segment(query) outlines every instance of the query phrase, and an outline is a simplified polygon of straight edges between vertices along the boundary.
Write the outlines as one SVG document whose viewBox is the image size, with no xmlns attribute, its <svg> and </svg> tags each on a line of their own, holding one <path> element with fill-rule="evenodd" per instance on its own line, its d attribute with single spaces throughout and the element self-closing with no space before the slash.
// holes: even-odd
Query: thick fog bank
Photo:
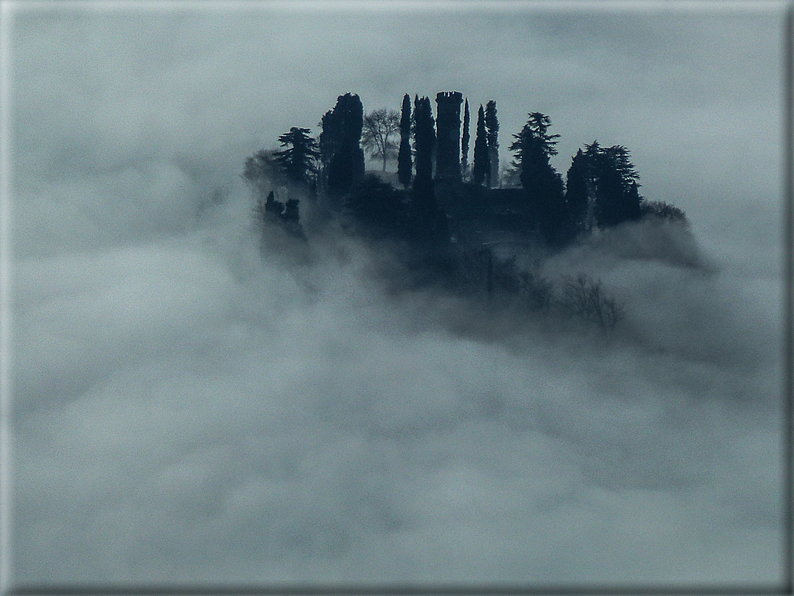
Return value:
<svg viewBox="0 0 794 596">
<path fill-rule="evenodd" d="M 712 253 L 708 267 L 694 266 L 686 236 L 673 244 L 673 254 L 659 255 L 659 230 L 618 230 L 552 256 L 540 269 L 552 281 L 586 272 L 623 305 L 622 318 L 610 333 L 582 326 L 555 326 L 555 321 L 430 289 L 388 293 L 383 271 L 401 272 L 386 251 L 342 235 L 311 238 L 297 253 L 263 252 L 249 216 L 251 201 L 238 187 L 158 236 L 145 230 L 126 242 L 25 255 L 15 266 L 15 486 L 14 569 L 18 581 L 478 581 L 483 582 L 772 581 L 779 571 L 779 508 L 780 284 L 777 276 L 747 280 Z"/>
<path fill-rule="evenodd" d="M 637 11 L 632 4 L 558 11 L 532 3 L 439 3 L 219 3 L 185 4 L 55 5 L 17 3 L 5 12 L 12 188 L 13 453 L 13 571 L 17 582 L 300 581 L 609 582 L 774 582 L 781 572 L 780 441 L 781 318 L 780 153 L 784 3 L 747 9 Z M 498 101 L 500 165 L 513 159 L 509 146 L 531 111 L 547 113 L 560 140 L 552 164 L 564 176 L 583 143 L 629 148 L 646 198 L 673 204 L 688 214 L 692 236 L 670 227 L 623 226 L 542 260 L 519 260 L 556 299 L 545 312 L 497 293 L 460 296 L 409 276 L 392 249 L 329 232 L 305 201 L 300 206 L 307 244 L 269 235 L 264 256 L 251 226 L 252 199 L 240 179 L 246 159 L 296 126 L 320 133 L 319 121 L 341 93 L 358 93 L 366 110 L 399 109 L 401 97 L 461 90 L 472 107 Z M 565 291 L 596 289 L 621 309 L 614 327 L 584 316 L 566 317 Z"/>
</svg>

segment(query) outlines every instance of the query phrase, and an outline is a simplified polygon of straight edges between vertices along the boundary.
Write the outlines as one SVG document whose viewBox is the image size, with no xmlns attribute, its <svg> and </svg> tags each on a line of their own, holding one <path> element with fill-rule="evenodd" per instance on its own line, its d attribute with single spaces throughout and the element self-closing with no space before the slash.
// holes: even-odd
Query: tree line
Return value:
<svg viewBox="0 0 794 596">
<path fill-rule="evenodd" d="M 259 203 L 258 211 L 263 219 L 280 223 L 299 234 L 298 196 L 323 197 L 329 204 L 346 209 L 365 223 L 417 238 L 442 241 L 448 233 L 445 215 L 436 204 L 434 172 L 438 132 L 430 98 L 404 95 L 400 111 L 379 108 L 365 115 L 361 99 L 354 93 L 339 95 L 335 106 L 321 117 L 319 138 L 312 137 L 310 129 L 294 127 L 279 137 L 280 150 L 260 151 L 246 160 L 243 177 L 267 199 Z M 472 166 L 468 162 L 471 120 L 469 104 L 466 98 L 460 137 L 460 184 L 482 187 L 520 187 L 534 213 L 538 230 L 547 244 L 562 245 L 593 229 L 610 227 L 651 214 L 671 220 L 686 221 L 683 211 L 660 201 L 647 201 L 639 194 L 639 175 L 625 146 L 602 147 L 596 140 L 576 151 L 564 179 L 551 163 L 559 135 L 550 133 L 551 119 L 541 112 L 531 112 L 521 130 L 512 136 L 512 160 L 501 181 L 499 177 L 499 123 L 495 100 L 478 107 Z M 383 172 L 389 159 L 397 159 L 397 177 L 402 191 L 377 178 L 365 177 L 365 151 L 382 162 Z M 272 186 L 286 189 L 290 198 L 283 203 L 275 198 Z"/>
</svg>

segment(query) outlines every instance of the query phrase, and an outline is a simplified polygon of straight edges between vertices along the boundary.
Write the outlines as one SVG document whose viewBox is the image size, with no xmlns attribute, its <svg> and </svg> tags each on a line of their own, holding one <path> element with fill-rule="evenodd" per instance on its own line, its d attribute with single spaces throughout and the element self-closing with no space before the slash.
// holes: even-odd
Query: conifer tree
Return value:
<svg viewBox="0 0 794 596">
<path fill-rule="evenodd" d="M 496 102 L 493 99 L 487 102 L 485 110 L 485 124 L 487 132 L 487 138 L 490 168 L 487 178 L 487 185 L 491 187 L 499 185 L 499 147 L 498 138 L 499 124 L 497 114 Z"/>
<path fill-rule="evenodd" d="M 490 164 L 483 106 L 479 105 L 474 152 L 473 178 L 474 184 L 481 185 L 489 177 L 490 171 Z"/>
<path fill-rule="evenodd" d="M 363 125 L 363 108 L 360 98 L 355 94 L 348 93 L 338 97 L 336 106 L 322 118 L 323 131 L 320 137 L 320 148 L 323 163 L 327 163 L 325 176 L 328 191 L 334 195 L 342 195 L 349 191 L 353 184 L 362 178 L 365 170 L 364 154 L 361 145 L 361 140 Z"/>
<path fill-rule="evenodd" d="M 416 168 L 416 179 L 421 178 L 432 179 L 433 159 L 433 151 L 435 143 L 435 123 L 432 114 L 432 106 L 428 97 L 423 97 L 415 100 L 414 119 L 415 160 Z"/>
<path fill-rule="evenodd" d="M 433 152 L 436 140 L 435 123 L 432 114 L 432 106 L 429 97 L 417 98 L 415 99 L 414 114 L 415 161 L 416 173 L 413 184 L 411 211 L 412 228 L 416 239 L 425 242 L 434 242 L 441 241 L 449 235 L 446 226 L 446 215 L 437 207 L 433 176 Z"/>
<path fill-rule="evenodd" d="M 510 147 L 516 154 L 514 165 L 519 169 L 521 181 L 528 198 L 535 208 L 541 231 L 548 242 L 560 242 L 562 231 L 567 227 L 567 211 L 564 201 L 564 188 L 562 179 L 550 163 L 550 156 L 557 154 L 554 146 L 559 135 L 548 134 L 550 119 L 541 112 L 529 113 L 529 118 L 522 131 L 514 136 L 514 142 Z"/>
<path fill-rule="evenodd" d="M 280 136 L 279 141 L 282 147 L 289 147 L 286 149 L 273 152 L 273 160 L 283 171 L 287 180 L 295 184 L 304 184 L 308 187 L 312 183 L 316 169 L 316 161 L 319 156 L 319 152 L 316 140 L 310 136 L 310 130 L 305 128 L 292 127 L 289 132 Z"/>
<path fill-rule="evenodd" d="M 580 148 L 573 158 L 567 173 L 567 178 L 565 198 L 569 214 L 570 234 L 575 235 L 585 230 L 587 226 L 588 214 L 590 207 L 590 197 L 593 192 L 592 170 L 590 161 Z"/>
<path fill-rule="evenodd" d="M 619 145 L 603 148 L 595 142 L 585 148 L 585 153 L 591 161 L 595 191 L 595 219 L 600 227 L 614 226 L 626 221 L 638 220 L 642 214 L 641 205 L 642 199 L 639 194 L 637 180 L 639 176 L 630 160 L 629 150 Z"/>
<path fill-rule="evenodd" d="M 338 120 L 334 118 L 333 110 L 328 110 L 323 116 L 319 124 L 321 128 L 321 132 L 319 136 L 320 166 L 320 177 L 319 175 L 320 186 L 323 191 L 327 190 L 327 184 L 330 167 L 330 163 L 336 152 L 340 144 L 341 138 L 341 134 Z"/>
<path fill-rule="evenodd" d="M 461 159 L 461 178 L 465 181 L 468 176 L 468 159 L 470 136 L 470 114 L 468 101 L 466 98 L 465 103 L 463 125 Z"/>
<path fill-rule="evenodd" d="M 411 103 L 409 95 L 405 94 L 403 99 L 400 126 L 400 143 L 398 157 L 398 181 L 406 188 L 411 184 L 412 178 L 412 159 L 410 142 L 411 134 Z"/>
</svg>

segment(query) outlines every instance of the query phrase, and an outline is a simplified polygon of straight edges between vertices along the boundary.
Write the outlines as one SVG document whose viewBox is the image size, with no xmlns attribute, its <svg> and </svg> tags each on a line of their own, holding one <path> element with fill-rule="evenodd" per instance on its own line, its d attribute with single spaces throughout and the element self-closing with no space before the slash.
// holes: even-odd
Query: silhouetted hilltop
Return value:
<svg viewBox="0 0 794 596">
<path fill-rule="evenodd" d="M 639 175 L 625 146 L 602 147 L 596 140 L 573 155 L 565 180 L 550 163 L 559 135 L 550 133 L 551 121 L 547 115 L 532 111 L 509 147 L 515 157 L 507 167 L 498 167 L 499 124 L 494 100 L 478 108 L 473 163 L 469 168 L 469 104 L 458 91 L 438 93 L 435 118 L 429 97 L 404 95 L 401 112 L 379 109 L 365 115 L 359 96 L 347 92 L 321 119 L 319 138 L 310 137 L 310 129 L 296 128 L 278 138 L 282 149 L 258 152 L 246 161 L 243 175 L 257 194 L 256 216 L 264 234 L 283 233 L 305 243 L 311 239 L 302 226 L 299 204 L 306 201 L 325 224 L 337 224 L 349 234 L 401 247 L 400 256 L 416 284 L 435 283 L 469 293 L 481 286 L 489 296 L 498 291 L 531 294 L 536 305 L 551 301 L 541 298 L 543 285 L 515 264 L 530 254 L 535 259 L 574 247 L 594 247 L 611 239 L 622 244 L 623 258 L 666 258 L 679 265 L 696 266 L 700 263 L 684 212 L 662 201 L 648 201 L 639 194 Z M 383 171 L 366 173 L 364 165 L 364 150 L 383 161 Z M 386 173 L 387 160 L 397 158 L 398 172 Z M 625 227 L 621 233 L 603 233 Z M 461 122 L 461 105 L 466 109 Z"/>
</svg>

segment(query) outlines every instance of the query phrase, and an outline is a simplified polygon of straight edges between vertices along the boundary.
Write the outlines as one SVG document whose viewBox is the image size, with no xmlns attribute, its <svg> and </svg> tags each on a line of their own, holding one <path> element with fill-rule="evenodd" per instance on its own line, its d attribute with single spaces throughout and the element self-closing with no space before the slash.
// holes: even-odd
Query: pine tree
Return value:
<svg viewBox="0 0 794 596">
<path fill-rule="evenodd" d="M 551 124 L 549 117 L 539 112 L 529 113 L 527 122 L 519 133 L 513 135 L 514 142 L 510 145 L 510 150 L 514 152 L 515 156 L 512 166 L 521 172 L 521 167 L 524 160 L 524 154 L 525 146 L 532 146 L 539 156 L 544 156 L 548 159 L 552 156 L 558 154 L 555 146 L 560 135 L 556 134 L 549 134 L 548 129 Z"/>
<path fill-rule="evenodd" d="M 591 158 L 595 190 L 595 217 L 600 227 L 614 226 L 626 221 L 638 220 L 641 215 L 641 198 L 639 194 L 637 181 L 639 176 L 630 160 L 630 155 L 626 147 L 618 145 L 603 149 L 595 142 L 585 148 L 585 154 Z"/>
<path fill-rule="evenodd" d="M 474 153 L 473 180 L 475 184 L 480 185 L 489 177 L 490 171 L 490 165 L 486 130 L 484 119 L 484 111 L 482 105 L 479 106 L 477 124 Z"/>
<path fill-rule="evenodd" d="M 465 103 L 462 139 L 461 164 L 461 176 L 464 181 L 468 178 L 468 159 L 470 136 L 470 114 L 468 101 L 466 98 Z"/>
<path fill-rule="evenodd" d="M 487 185 L 492 187 L 499 185 L 498 179 L 499 175 L 499 147 L 498 138 L 499 124 L 497 114 L 496 102 L 493 99 L 487 102 L 485 110 L 485 124 L 487 132 L 487 139 L 490 165 L 489 174 L 487 178 Z"/>
<path fill-rule="evenodd" d="M 411 184 L 412 178 L 412 159 L 410 142 L 411 136 L 411 103 L 409 95 L 405 94 L 403 99 L 400 126 L 400 144 L 398 156 L 398 181 L 406 188 Z"/>
<path fill-rule="evenodd" d="M 551 123 L 547 115 L 536 112 L 529 114 L 529 118 L 522 131 L 514 136 L 514 142 L 510 148 L 516 155 L 514 165 L 519 169 L 522 185 L 530 202 L 534 205 L 541 231 L 547 241 L 554 243 L 561 241 L 563 232 L 567 226 L 568 215 L 565 203 L 563 180 L 550 163 L 550 156 L 557 154 L 555 147 L 559 135 L 552 135 L 547 132 Z"/>
<path fill-rule="evenodd" d="M 282 147 L 290 147 L 283 150 L 273 152 L 273 160 L 283 171 L 288 181 L 297 184 L 302 184 L 308 186 L 312 183 L 316 170 L 316 161 L 319 156 L 319 152 L 316 140 L 310 136 L 310 129 L 292 127 L 289 132 L 280 136 L 279 141 Z"/>
</svg>

